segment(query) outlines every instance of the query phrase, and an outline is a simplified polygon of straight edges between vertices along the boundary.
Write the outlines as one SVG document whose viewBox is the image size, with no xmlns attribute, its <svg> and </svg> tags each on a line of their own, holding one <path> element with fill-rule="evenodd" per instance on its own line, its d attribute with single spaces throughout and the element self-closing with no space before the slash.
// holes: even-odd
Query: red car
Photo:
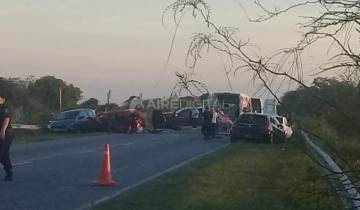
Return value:
<svg viewBox="0 0 360 210">
<path fill-rule="evenodd" d="M 142 112 L 135 109 L 127 109 L 123 110 L 116 110 L 102 113 L 99 117 L 100 124 L 102 129 L 105 131 L 111 132 L 126 133 L 130 133 L 134 132 L 139 133 L 143 131 L 146 125 L 143 117 L 143 113 Z"/>
</svg>

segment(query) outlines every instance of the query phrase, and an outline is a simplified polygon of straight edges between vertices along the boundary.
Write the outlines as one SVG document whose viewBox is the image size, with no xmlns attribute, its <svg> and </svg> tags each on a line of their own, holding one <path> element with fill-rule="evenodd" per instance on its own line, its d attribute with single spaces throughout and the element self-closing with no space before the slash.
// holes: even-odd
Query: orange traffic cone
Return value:
<svg viewBox="0 0 360 210">
<path fill-rule="evenodd" d="M 118 184 L 112 180 L 111 169 L 110 151 L 110 147 L 109 144 L 106 144 L 105 147 L 103 163 L 101 174 L 99 180 L 93 183 L 93 185 L 98 186 L 115 186 Z"/>
</svg>

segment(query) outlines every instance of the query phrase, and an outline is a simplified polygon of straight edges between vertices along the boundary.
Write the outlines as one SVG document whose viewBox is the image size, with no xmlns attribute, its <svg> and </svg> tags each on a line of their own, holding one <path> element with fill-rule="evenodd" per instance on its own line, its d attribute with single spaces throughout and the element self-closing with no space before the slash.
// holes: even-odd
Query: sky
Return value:
<svg viewBox="0 0 360 210">
<path fill-rule="evenodd" d="M 105 1 L 95 0 L 0 0 L 0 77 L 19 77 L 23 79 L 29 76 L 34 76 L 38 78 L 49 75 L 54 76 L 78 87 L 83 91 L 83 99 L 96 98 L 102 102 L 106 101 L 106 93 L 111 90 L 111 102 L 120 103 L 130 96 L 142 94 L 143 98 L 148 98 L 168 96 L 176 80 L 175 73 L 189 71 L 185 63 L 187 49 L 194 33 L 206 29 L 201 21 L 192 17 L 190 13 L 184 18 L 178 30 L 168 64 L 167 59 L 175 29 L 171 14 L 167 14 L 162 23 L 162 14 L 164 9 L 175 0 L 143 0 L 139 1 L 109 0 Z M 208 1 L 212 11 L 212 18 L 218 25 L 228 25 L 239 27 L 240 33 L 245 39 L 250 38 L 251 42 L 261 46 L 261 52 L 265 54 L 274 52 L 280 48 L 294 45 L 299 37 L 299 31 L 294 24 L 298 19 L 298 15 L 292 12 L 284 18 L 275 20 L 265 24 L 254 24 L 247 21 L 244 11 L 235 0 Z M 258 84 L 251 82 L 251 75 L 247 73 L 238 73 L 234 76 L 230 74 L 230 80 L 234 90 L 231 90 L 224 73 L 223 65 L 227 59 L 217 54 L 204 55 L 195 71 L 195 78 L 206 84 L 211 92 L 240 92 L 253 96 L 259 88 Z M 258 14 L 251 1 L 241 1 L 249 16 Z M 315 51 L 308 54 L 310 59 L 305 59 L 304 67 L 311 73 L 311 69 L 317 64 L 312 58 L 312 53 L 320 53 Z M 267 1 L 267 5 L 271 7 L 276 5 L 283 6 L 292 3 L 284 0 Z M 287 85 L 280 88 L 279 95 L 295 87 Z M 308 77 L 305 82 L 309 82 L 313 79 Z M 270 97 L 266 93 L 260 97 Z"/>
</svg>

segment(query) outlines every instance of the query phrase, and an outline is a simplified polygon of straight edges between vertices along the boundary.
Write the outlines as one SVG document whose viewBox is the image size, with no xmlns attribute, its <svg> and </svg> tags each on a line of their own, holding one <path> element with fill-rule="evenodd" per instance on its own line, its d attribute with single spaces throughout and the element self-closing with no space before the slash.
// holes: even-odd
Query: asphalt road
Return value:
<svg viewBox="0 0 360 210">
<path fill-rule="evenodd" d="M 0 181 L 0 210 L 58 210 L 85 209 L 139 185 L 177 167 L 188 163 L 193 160 L 227 145 L 229 141 L 227 136 L 221 139 L 203 140 L 199 130 L 193 130 L 188 127 L 180 131 L 168 131 L 158 134 L 147 133 L 130 135 L 124 134 L 109 134 L 52 141 L 23 145 L 13 145 L 11 153 L 14 167 L 14 182 Z M 106 143 L 110 144 L 113 180 L 120 184 L 116 187 L 95 187 L 90 184 L 99 178 L 104 154 L 104 147 Z M 0 176 L 3 177 L 3 170 L 0 170 Z"/>
</svg>

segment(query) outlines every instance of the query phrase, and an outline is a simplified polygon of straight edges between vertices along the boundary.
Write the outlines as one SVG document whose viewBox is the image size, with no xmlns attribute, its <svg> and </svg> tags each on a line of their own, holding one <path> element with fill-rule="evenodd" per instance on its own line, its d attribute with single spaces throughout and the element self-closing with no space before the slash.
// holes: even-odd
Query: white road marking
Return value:
<svg viewBox="0 0 360 210">
<path fill-rule="evenodd" d="M 63 191 L 68 190 L 73 188 L 73 186 L 64 186 L 57 189 L 59 191 Z"/>
<path fill-rule="evenodd" d="M 32 164 L 32 162 L 28 161 L 22 161 L 24 162 L 20 162 L 12 164 L 14 166 L 19 166 Z"/>
<path fill-rule="evenodd" d="M 31 164 L 33 163 L 31 162 L 45 160 L 59 157 L 69 155 L 85 154 L 94 152 L 101 151 L 103 150 L 102 146 L 101 148 L 92 149 L 79 151 L 69 152 L 53 154 L 39 157 L 31 158 L 25 161 L 13 164 L 15 166 Z M 111 147 L 115 147 L 128 146 L 136 143 L 132 142 L 129 142 L 131 143 L 125 143 L 112 145 Z"/>
<path fill-rule="evenodd" d="M 214 149 L 205 153 L 199 155 L 188 160 L 184 161 L 165 170 L 154 175 L 139 181 L 140 182 L 135 183 L 116 192 L 108 196 L 106 196 L 95 201 L 83 204 L 78 208 L 75 209 L 78 210 L 85 210 L 90 209 L 96 205 L 107 201 L 127 191 L 145 183 L 158 177 L 162 175 L 172 171 L 189 163 L 202 157 L 212 153 L 229 145 L 230 144 L 226 144 L 222 146 Z"/>
<path fill-rule="evenodd" d="M 113 169 L 113 174 L 117 173 L 130 167 L 126 166 L 124 166 L 116 169 Z"/>
<path fill-rule="evenodd" d="M 65 153 L 58 153 L 60 154 L 56 154 L 45 156 L 39 157 L 28 159 L 28 161 L 33 161 L 31 162 L 36 161 L 43 160 L 59 157 L 67 154 Z"/>
<path fill-rule="evenodd" d="M 127 143 L 117 144 L 112 144 L 111 143 L 110 148 L 115 147 L 125 146 L 129 146 L 135 144 L 135 142 L 131 142 Z"/>
<path fill-rule="evenodd" d="M 99 150 L 100 149 L 90 149 L 92 150 L 87 150 L 70 153 L 73 154 L 85 154 L 95 152 Z"/>
</svg>

